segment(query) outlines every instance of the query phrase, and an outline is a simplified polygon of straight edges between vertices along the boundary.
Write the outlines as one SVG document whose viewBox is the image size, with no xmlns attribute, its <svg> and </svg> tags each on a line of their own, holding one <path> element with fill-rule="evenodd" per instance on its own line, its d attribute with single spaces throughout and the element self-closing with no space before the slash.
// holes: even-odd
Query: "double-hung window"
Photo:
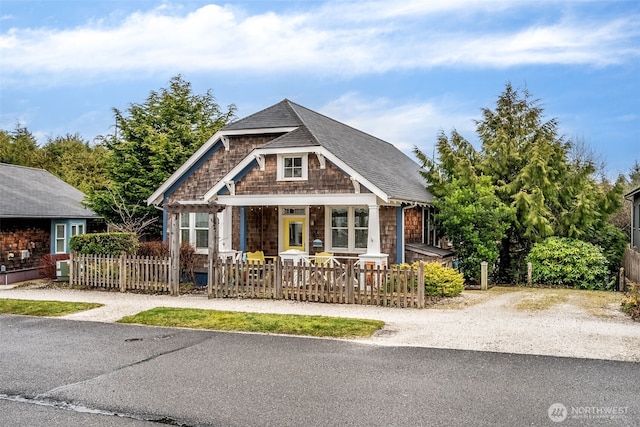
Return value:
<svg viewBox="0 0 640 427">
<path fill-rule="evenodd" d="M 188 243 L 195 248 L 197 253 L 206 253 L 208 249 L 208 213 L 184 213 L 180 214 L 180 229 L 181 243 Z"/>
<path fill-rule="evenodd" d="M 368 226 L 369 213 L 367 207 L 333 207 L 328 210 L 328 222 L 330 225 L 330 241 L 328 247 L 332 250 L 338 252 L 365 252 L 367 248 Z"/>
<path fill-rule="evenodd" d="M 277 178 L 279 181 L 300 180 L 308 180 L 308 158 L 307 153 L 298 153 L 296 154 L 286 154 L 278 155 L 277 160 Z"/>
<path fill-rule="evenodd" d="M 55 253 L 66 253 L 66 224 L 55 224 Z"/>
</svg>

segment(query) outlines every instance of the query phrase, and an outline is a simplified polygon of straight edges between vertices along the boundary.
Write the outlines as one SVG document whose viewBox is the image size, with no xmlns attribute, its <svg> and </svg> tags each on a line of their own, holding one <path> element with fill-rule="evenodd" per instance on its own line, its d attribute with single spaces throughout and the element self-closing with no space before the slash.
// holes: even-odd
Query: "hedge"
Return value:
<svg viewBox="0 0 640 427">
<path fill-rule="evenodd" d="M 90 254 L 109 255 L 119 255 L 123 252 L 129 255 L 133 255 L 137 252 L 138 246 L 138 240 L 135 233 L 130 233 L 115 232 L 111 233 L 95 233 L 72 236 L 70 240 L 70 249 L 80 254 L 86 255 Z"/>
</svg>

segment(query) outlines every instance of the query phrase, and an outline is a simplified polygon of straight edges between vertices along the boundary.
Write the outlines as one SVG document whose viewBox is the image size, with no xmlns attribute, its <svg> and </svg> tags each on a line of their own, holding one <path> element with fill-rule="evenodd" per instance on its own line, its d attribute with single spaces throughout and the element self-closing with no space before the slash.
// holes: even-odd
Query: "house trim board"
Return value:
<svg viewBox="0 0 640 427">
<path fill-rule="evenodd" d="M 175 184 L 185 174 L 189 175 L 193 173 L 192 167 L 204 157 L 212 147 L 219 143 L 223 146 L 222 138 L 226 136 L 233 136 L 280 133 L 285 133 L 297 129 L 297 127 L 264 128 L 241 130 L 221 130 L 217 132 L 210 138 L 181 166 L 146 200 L 148 205 L 161 203 L 163 194 Z"/>
<path fill-rule="evenodd" d="M 222 195 L 217 198 L 218 203 L 228 206 L 238 206 L 242 207 L 249 206 L 300 206 L 323 205 L 356 206 L 354 205 L 376 205 L 378 201 L 377 197 L 373 194 L 369 193 L 360 194 L 344 193 L 338 194 L 271 194 L 249 195 Z"/>
<path fill-rule="evenodd" d="M 255 158 L 256 156 L 265 155 L 291 154 L 298 153 L 306 153 L 319 154 L 330 161 L 340 169 L 353 180 L 357 181 L 385 202 L 389 202 L 389 196 L 381 190 L 323 147 L 315 146 L 311 150 L 307 147 L 293 147 L 285 149 L 255 149 L 248 155 L 226 175 L 208 191 L 204 194 L 204 200 L 208 201 L 221 193 L 219 192 L 226 187 L 225 182 L 233 181 L 236 182 L 251 169 L 259 165 Z"/>
</svg>

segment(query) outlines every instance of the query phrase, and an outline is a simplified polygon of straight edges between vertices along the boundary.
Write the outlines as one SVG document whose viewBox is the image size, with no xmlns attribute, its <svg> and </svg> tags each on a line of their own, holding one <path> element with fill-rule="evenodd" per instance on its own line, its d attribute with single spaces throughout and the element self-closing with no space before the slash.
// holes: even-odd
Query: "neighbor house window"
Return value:
<svg viewBox="0 0 640 427">
<path fill-rule="evenodd" d="M 181 243 L 188 243 L 195 248 L 197 253 L 203 253 L 207 251 L 208 247 L 208 213 L 195 213 L 182 213 L 180 216 L 180 229 Z"/>
<path fill-rule="evenodd" d="M 308 174 L 308 170 L 307 153 L 303 154 L 279 155 L 277 159 L 277 167 L 278 169 L 277 180 L 307 180 Z"/>
<path fill-rule="evenodd" d="M 55 253 L 66 253 L 66 224 L 56 224 L 55 229 Z"/>
<path fill-rule="evenodd" d="M 328 247 L 335 251 L 348 252 L 361 252 L 365 251 L 367 247 L 368 229 L 368 208 L 364 207 L 336 207 L 328 210 L 329 214 L 330 232 L 330 241 Z"/>
<path fill-rule="evenodd" d="M 70 236 L 76 236 L 74 235 L 84 234 L 84 224 L 71 224 L 71 231 Z"/>
</svg>

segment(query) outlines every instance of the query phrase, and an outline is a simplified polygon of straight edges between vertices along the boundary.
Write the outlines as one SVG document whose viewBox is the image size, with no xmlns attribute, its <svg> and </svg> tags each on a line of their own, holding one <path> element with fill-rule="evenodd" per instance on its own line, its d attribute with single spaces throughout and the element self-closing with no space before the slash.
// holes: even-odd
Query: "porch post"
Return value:
<svg viewBox="0 0 640 427">
<path fill-rule="evenodd" d="M 381 254 L 380 232 L 379 211 L 378 205 L 368 205 L 368 212 L 369 216 L 368 221 L 368 232 L 367 253 L 372 254 Z"/>
<path fill-rule="evenodd" d="M 216 285 L 215 281 L 216 275 L 215 269 L 218 256 L 218 225 L 217 211 L 214 209 L 208 213 L 208 263 L 207 286 L 207 294 L 210 299 L 212 295 L 213 286 Z"/>
<path fill-rule="evenodd" d="M 240 208 L 240 248 L 239 248 L 242 253 L 243 251 L 243 253 L 247 251 L 246 246 L 246 209 L 244 206 Z"/>
<path fill-rule="evenodd" d="M 218 247 L 220 252 L 223 252 L 232 250 L 232 206 L 228 206 L 222 211 L 221 220 L 219 224 L 220 235 Z"/>
<path fill-rule="evenodd" d="M 386 268 L 388 261 L 388 254 L 381 253 L 380 230 L 379 208 L 378 205 L 368 205 L 368 214 L 369 212 L 368 226 L 367 253 L 358 256 L 361 268 L 366 266 L 370 263 L 379 268 Z M 362 282 L 361 287 L 365 285 Z"/>
<path fill-rule="evenodd" d="M 171 295 L 177 296 L 179 292 L 180 269 L 179 266 L 180 259 L 179 218 L 179 212 L 171 212 L 169 218 L 170 225 L 169 229 L 170 261 L 170 266 L 169 287 Z"/>
</svg>

